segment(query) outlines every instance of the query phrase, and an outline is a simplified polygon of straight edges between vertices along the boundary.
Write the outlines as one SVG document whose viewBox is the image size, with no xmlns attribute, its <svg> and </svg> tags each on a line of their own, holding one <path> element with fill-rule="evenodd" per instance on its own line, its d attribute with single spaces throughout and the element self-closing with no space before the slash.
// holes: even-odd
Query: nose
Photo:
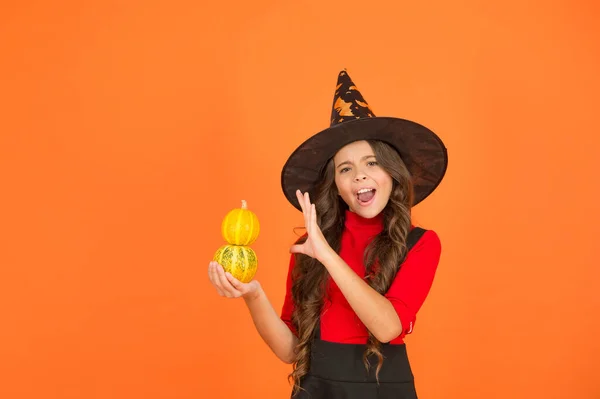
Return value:
<svg viewBox="0 0 600 399">
<path fill-rule="evenodd" d="M 362 173 L 357 173 L 354 178 L 354 179 L 356 182 L 361 181 L 366 179 L 366 176 Z"/>
</svg>

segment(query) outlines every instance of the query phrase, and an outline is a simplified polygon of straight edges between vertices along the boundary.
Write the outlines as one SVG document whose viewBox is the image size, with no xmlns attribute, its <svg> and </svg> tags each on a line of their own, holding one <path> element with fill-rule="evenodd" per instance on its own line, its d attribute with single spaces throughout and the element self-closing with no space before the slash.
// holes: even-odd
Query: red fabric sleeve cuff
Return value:
<svg viewBox="0 0 600 399">
<path fill-rule="evenodd" d="M 402 327 L 402 335 L 412 333 L 416 317 L 415 316 L 414 312 L 411 312 L 402 301 L 397 298 L 392 297 L 390 298 L 386 298 L 391 302 L 400 320 Z"/>
</svg>

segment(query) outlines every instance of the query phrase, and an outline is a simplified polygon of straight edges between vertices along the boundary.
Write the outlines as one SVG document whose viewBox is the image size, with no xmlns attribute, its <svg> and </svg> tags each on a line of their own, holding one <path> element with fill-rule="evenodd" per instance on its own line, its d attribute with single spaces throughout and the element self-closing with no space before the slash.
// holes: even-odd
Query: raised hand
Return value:
<svg viewBox="0 0 600 399">
<path fill-rule="evenodd" d="M 310 202 L 310 198 L 308 193 L 303 194 L 297 189 L 296 194 L 304 216 L 305 226 L 308 237 L 306 241 L 302 244 L 298 244 L 294 245 L 290 248 L 290 252 L 295 253 L 301 253 L 321 261 L 332 251 L 332 249 L 327 242 L 320 228 L 317 223 L 317 218 L 315 205 Z"/>
<path fill-rule="evenodd" d="M 220 296 L 231 298 L 240 298 L 238 297 L 251 298 L 259 293 L 258 292 L 260 285 L 257 280 L 253 280 L 248 283 L 243 283 L 238 280 L 229 273 L 224 271 L 223 267 L 219 263 L 212 261 L 209 265 L 208 271 L 209 279 L 217 291 Z"/>
</svg>

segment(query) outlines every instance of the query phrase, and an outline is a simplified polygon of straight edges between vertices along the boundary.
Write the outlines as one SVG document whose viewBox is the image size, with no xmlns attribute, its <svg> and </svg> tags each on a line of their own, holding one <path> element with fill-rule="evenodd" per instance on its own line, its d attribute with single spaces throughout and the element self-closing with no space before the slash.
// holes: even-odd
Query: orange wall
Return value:
<svg viewBox="0 0 600 399">
<path fill-rule="evenodd" d="M 596 258 L 599 215 L 597 203 L 600 140 L 598 119 L 600 52 L 597 3 L 588 0 L 551 6 L 546 2 L 422 2 L 281 2 L 261 0 L 248 3 L 169 1 L 14 2 L 0 7 L 0 224 L 0 398 L 89 399 L 286 398 L 288 366 L 278 363 L 257 335 L 242 302 L 219 298 L 207 281 L 207 264 L 220 243 L 220 219 L 244 198 L 260 218 L 263 232 L 254 246 L 260 261 L 258 277 L 277 309 L 281 307 L 292 227 L 302 224 L 301 215 L 285 202 L 279 183 L 280 168 L 297 144 L 327 125 L 336 75 L 345 66 L 377 114 L 413 118 L 440 133 L 449 148 L 450 164 L 446 180 L 435 194 L 414 210 L 417 222 L 438 232 L 445 246 L 436 282 L 408 344 L 422 399 L 553 398 L 599 398 L 600 272 Z"/>
</svg>

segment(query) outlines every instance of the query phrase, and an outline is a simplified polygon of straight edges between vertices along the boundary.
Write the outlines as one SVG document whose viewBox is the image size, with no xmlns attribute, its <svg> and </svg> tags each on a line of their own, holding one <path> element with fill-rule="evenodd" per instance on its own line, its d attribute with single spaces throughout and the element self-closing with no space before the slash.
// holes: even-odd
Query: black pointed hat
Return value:
<svg viewBox="0 0 600 399">
<path fill-rule="evenodd" d="M 339 149 L 352 142 L 360 140 L 379 140 L 390 144 L 399 154 L 411 175 L 414 187 L 414 206 L 423 200 L 435 190 L 445 175 L 448 160 L 446 148 L 440 138 L 429 129 L 413 121 L 392 117 L 376 117 L 372 110 L 354 84 L 346 70 L 342 70 L 339 75 L 333 101 L 330 127 L 312 136 L 303 143 L 291 154 L 283 168 L 281 176 L 282 189 L 289 202 L 297 209 L 301 210 L 295 193 L 297 189 L 313 195 L 315 186 L 321 177 L 322 171 L 330 158 L 334 156 Z"/>
</svg>

